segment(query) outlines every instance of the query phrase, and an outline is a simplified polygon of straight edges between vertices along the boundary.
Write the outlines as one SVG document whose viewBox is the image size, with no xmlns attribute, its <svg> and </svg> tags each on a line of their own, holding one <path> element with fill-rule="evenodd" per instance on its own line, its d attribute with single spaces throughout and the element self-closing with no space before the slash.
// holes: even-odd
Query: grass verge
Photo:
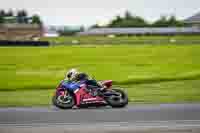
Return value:
<svg viewBox="0 0 200 133">
<path fill-rule="evenodd" d="M 158 83 L 144 84 L 140 84 L 125 86 L 126 85 L 120 86 L 120 87 L 124 88 L 127 93 L 128 93 L 130 102 L 134 104 L 143 103 L 188 103 L 199 102 L 200 100 L 200 84 L 199 80 L 189 80 L 183 81 L 185 80 L 181 81 L 177 81 L 165 82 Z M 1 91 L 0 94 L 0 106 L 4 107 L 11 106 L 13 107 L 18 106 L 50 106 L 51 104 L 51 99 L 53 95 L 54 91 L 54 89 L 51 89 L 47 90 L 30 90 L 8 91 Z"/>
<path fill-rule="evenodd" d="M 127 88 L 130 99 L 135 99 L 134 102 L 151 103 L 185 102 L 199 102 L 200 86 L 200 64 L 199 60 L 200 54 L 200 45 L 191 45 L 136 45 L 132 46 L 128 45 L 113 46 L 109 45 L 104 47 L 100 46 L 88 46 L 90 47 L 80 46 L 54 47 L 13 47 L 8 48 L 4 47 L 0 48 L 0 106 L 22 106 L 45 105 L 49 105 L 53 90 L 59 82 L 64 77 L 64 73 L 69 69 L 73 67 L 80 69 L 80 70 L 88 73 L 99 80 L 106 79 L 111 79 L 115 81 L 114 84 Z"/>
</svg>

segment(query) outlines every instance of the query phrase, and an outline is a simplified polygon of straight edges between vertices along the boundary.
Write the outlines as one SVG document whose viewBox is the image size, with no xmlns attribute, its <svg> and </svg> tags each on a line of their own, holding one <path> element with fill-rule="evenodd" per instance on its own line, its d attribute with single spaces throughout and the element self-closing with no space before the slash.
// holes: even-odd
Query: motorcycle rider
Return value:
<svg viewBox="0 0 200 133">
<path fill-rule="evenodd" d="M 85 73 L 81 72 L 78 72 L 78 70 L 73 68 L 74 69 L 71 69 L 66 73 L 65 78 L 62 83 L 62 86 L 69 89 L 74 92 L 76 99 L 76 105 L 72 108 L 78 108 L 80 104 L 81 91 L 80 93 L 79 88 L 82 87 L 88 87 L 84 85 L 93 84 L 94 84 L 100 88 L 99 90 L 101 91 L 105 88 L 104 87 L 95 81 L 94 80 L 90 80 L 89 76 Z M 97 93 L 97 90 L 93 91 Z M 94 96 L 97 95 L 96 93 Z"/>
</svg>

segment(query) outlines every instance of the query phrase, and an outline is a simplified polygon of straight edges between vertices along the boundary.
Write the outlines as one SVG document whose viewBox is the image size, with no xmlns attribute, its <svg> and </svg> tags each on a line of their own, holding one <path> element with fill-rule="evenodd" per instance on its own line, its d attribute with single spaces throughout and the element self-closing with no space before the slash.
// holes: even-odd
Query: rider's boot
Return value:
<svg viewBox="0 0 200 133">
<path fill-rule="evenodd" d="M 81 96 L 80 90 L 78 89 L 74 92 L 76 100 L 76 105 L 74 105 L 73 109 L 74 107 L 74 109 L 79 108 L 80 104 Z"/>
</svg>

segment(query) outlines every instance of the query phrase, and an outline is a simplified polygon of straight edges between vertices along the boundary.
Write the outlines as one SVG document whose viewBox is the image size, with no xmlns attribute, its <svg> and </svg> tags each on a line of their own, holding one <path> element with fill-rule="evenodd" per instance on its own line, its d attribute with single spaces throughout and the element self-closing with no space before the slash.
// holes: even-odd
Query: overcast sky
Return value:
<svg viewBox="0 0 200 133">
<path fill-rule="evenodd" d="M 16 10 L 17 9 L 26 9 L 30 13 L 36 13 L 40 15 L 46 25 L 83 25 L 88 26 L 97 23 L 102 23 L 106 22 L 115 16 L 119 14 L 123 14 L 127 9 L 133 14 L 144 17 L 149 21 L 152 21 L 158 18 L 162 15 L 168 15 L 172 14 L 176 15 L 179 19 L 183 19 L 195 14 L 195 13 L 200 12 L 200 0 L 1 0 L 0 7 L 1 9 L 5 9 L 7 10 L 11 8 Z"/>
</svg>

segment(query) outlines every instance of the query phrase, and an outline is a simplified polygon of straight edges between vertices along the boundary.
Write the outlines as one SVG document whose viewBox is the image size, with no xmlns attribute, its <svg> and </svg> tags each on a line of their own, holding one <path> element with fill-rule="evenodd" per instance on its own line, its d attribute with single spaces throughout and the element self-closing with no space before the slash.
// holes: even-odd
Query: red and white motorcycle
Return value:
<svg viewBox="0 0 200 133">
<path fill-rule="evenodd" d="M 96 106 L 94 107 L 106 106 L 108 105 L 115 108 L 120 108 L 125 107 L 128 103 L 128 97 L 126 93 L 123 90 L 119 89 L 112 88 L 112 80 L 108 80 L 104 81 L 99 81 L 98 83 L 105 87 L 103 91 L 96 91 L 98 90 L 98 86 L 88 84 L 82 85 L 83 86 L 79 88 L 80 97 L 79 100 L 81 101 L 77 101 L 75 94 L 68 89 L 64 88 L 61 87 L 61 84 L 57 87 L 53 97 L 52 100 L 53 104 L 59 108 L 64 109 L 69 109 L 73 107 L 78 102 L 80 103 L 79 107 L 85 107 Z M 92 80 L 96 82 L 98 81 Z"/>
</svg>

